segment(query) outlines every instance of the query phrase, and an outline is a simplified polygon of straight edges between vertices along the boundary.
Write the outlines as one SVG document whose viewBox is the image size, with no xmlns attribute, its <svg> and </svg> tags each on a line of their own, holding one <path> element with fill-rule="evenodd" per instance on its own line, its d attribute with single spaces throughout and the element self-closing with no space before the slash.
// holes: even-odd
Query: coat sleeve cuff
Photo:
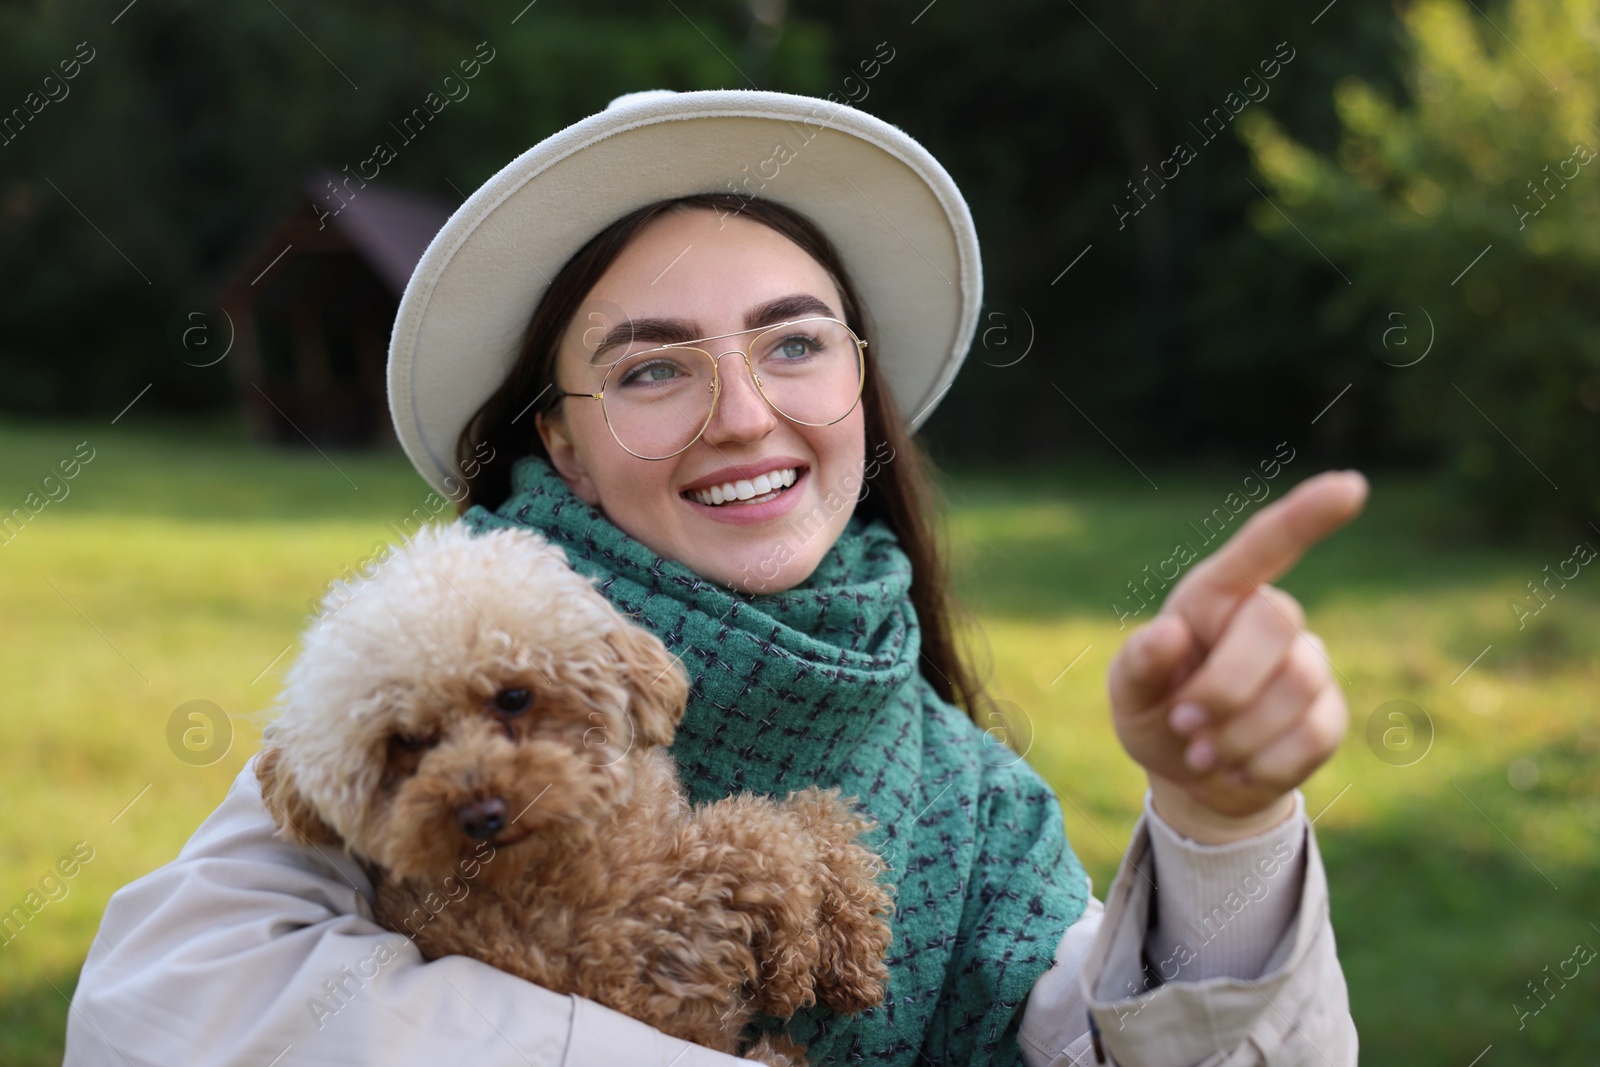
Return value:
<svg viewBox="0 0 1600 1067">
<path fill-rule="evenodd" d="M 1146 794 L 1145 808 L 1153 856 L 1155 912 L 1145 947 L 1161 982 L 1226 976 L 1254 979 L 1264 972 L 1266 962 L 1295 916 L 1301 898 L 1305 864 L 1306 821 L 1303 795 L 1295 789 L 1293 813 L 1281 823 L 1256 835 L 1222 845 L 1202 845 L 1182 836 L 1162 819 Z"/>
<path fill-rule="evenodd" d="M 1104 1057 L 1089 1062 L 1150 1067 L 1234 1067 L 1262 1063 L 1355 1065 L 1356 1039 L 1330 921 L 1325 873 L 1310 823 L 1303 823 L 1304 876 L 1291 922 L 1273 947 L 1258 978 L 1214 977 L 1195 981 L 1163 980 L 1145 953 L 1156 873 L 1148 813 L 1137 824 L 1131 845 L 1107 894 L 1105 915 L 1080 973 L 1081 990 Z"/>
</svg>

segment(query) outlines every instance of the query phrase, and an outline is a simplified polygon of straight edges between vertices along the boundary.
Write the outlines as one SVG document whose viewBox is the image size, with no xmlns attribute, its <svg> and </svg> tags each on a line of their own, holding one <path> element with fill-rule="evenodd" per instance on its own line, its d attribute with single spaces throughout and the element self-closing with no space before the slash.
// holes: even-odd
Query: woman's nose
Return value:
<svg viewBox="0 0 1600 1067">
<path fill-rule="evenodd" d="M 765 435 L 777 425 L 777 415 L 759 391 L 741 350 L 730 350 L 717 357 L 721 389 L 710 424 L 706 427 L 705 436 L 715 442 L 726 440 L 750 440 Z"/>
</svg>

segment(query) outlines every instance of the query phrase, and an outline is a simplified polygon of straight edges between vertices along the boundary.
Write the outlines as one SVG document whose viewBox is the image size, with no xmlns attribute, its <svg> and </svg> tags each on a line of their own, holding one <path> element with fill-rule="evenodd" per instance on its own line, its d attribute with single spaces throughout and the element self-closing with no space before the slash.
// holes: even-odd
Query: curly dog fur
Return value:
<svg viewBox="0 0 1600 1067">
<path fill-rule="evenodd" d="M 464 953 L 555 991 L 591 998 L 684 1040 L 775 1065 L 804 1065 L 804 1050 L 778 1035 L 746 1048 L 740 1034 L 755 1011 L 783 1018 L 817 1001 L 846 1014 L 882 1002 L 892 904 L 881 859 L 856 840 L 871 825 L 835 790 L 808 788 L 781 800 L 742 793 L 691 808 L 668 750 L 684 707 L 688 687 L 682 666 L 655 636 L 622 616 L 542 538 L 528 531 L 499 530 L 476 536 L 455 525 L 427 528 L 365 579 L 332 588 L 288 676 L 256 770 L 281 835 L 299 842 L 343 846 L 375 876 L 378 921 L 413 939 L 425 958 Z"/>
</svg>

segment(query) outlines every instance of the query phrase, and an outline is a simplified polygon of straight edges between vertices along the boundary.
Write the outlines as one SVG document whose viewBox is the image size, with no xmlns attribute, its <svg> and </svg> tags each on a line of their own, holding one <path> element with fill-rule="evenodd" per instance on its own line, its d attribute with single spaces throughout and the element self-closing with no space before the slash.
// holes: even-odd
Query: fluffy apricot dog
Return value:
<svg viewBox="0 0 1600 1067">
<path fill-rule="evenodd" d="M 331 589 L 288 676 L 256 767 L 264 797 L 284 837 L 303 843 L 344 847 L 373 875 L 378 922 L 413 939 L 425 958 L 469 955 L 547 988 L 596 1000 L 684 1040 L 775 1065 L 804 1065 L 804 1049 L 779 1036 L 745 1047 L 740 1033 L 756 1011 L 783 1018 L 816 1001 L 852 1013 L 882 1001 L 891 904 L 880 858 L 856 840 L 871 824 L 834 790 L 804 789 L 781 801 L 745 793 L 691 808 L 668 751 L 688 693 L 683 667 L 654 635 L 620 614 L 546 540 L 529 531 L 499 530 L 476 536 L 451 524 L 425 529 L 366 578 Z"/>
</svg>

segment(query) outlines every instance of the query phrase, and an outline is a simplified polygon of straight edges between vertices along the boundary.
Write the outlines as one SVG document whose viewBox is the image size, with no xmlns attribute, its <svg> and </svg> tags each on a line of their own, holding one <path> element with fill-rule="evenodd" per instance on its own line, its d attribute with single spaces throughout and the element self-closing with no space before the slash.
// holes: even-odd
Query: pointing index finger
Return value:
<svg viewBox="0 0 1600 1067">
<path fill-rule="evenodd" d="M 1310 548 L 1359 515 L 1369 492 L 1366 478 L 1355 470 L 1323 472 L 1303 481 L 1282 498 L 1249 518 L 1223 546 L 1193 569 L 1173 590 L 1165 608 L 1185 614 L 1203 641 L 1210 645 L 1220 634 L 1222 617 L 1238 598 L 1286 574 Z"/>
</svg>

